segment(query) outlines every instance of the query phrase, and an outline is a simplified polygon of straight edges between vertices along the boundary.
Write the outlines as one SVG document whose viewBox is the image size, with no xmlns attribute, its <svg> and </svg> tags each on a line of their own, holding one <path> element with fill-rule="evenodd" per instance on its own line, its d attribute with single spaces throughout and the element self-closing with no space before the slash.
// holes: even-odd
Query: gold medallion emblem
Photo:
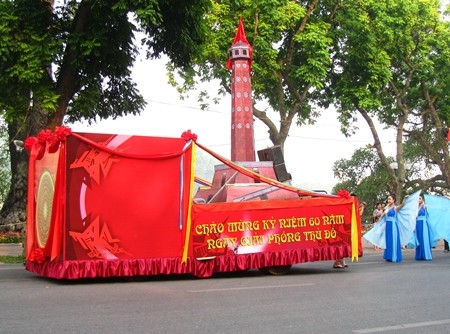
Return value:
<svg viewBox="0 0 450 334">
<path fill-rule="evenodd" d="M 37 197 L 36 214 L 36 220 L 37 240 L 40 247 L 45 247 L 48 237 L 51 220 L 52 212 L 52 208 L 54 193 L 54 182 L 52 177 L 49 171 L 45 170 L 41 175 L 39 182 Z"/>
</svg>

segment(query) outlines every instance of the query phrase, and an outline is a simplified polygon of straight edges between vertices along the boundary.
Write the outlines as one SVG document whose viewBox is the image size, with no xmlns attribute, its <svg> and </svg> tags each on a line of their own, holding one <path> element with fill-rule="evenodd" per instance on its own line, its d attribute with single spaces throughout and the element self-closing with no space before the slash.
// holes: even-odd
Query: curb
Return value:
<svg viewBox="0 0 450 334">
<path fill-rule="evenodd" d="M 0 243 L 0 256 L 21 256 L 23 253 L 24 249 L 22 244 L 20 243 Z"/>
</svg>

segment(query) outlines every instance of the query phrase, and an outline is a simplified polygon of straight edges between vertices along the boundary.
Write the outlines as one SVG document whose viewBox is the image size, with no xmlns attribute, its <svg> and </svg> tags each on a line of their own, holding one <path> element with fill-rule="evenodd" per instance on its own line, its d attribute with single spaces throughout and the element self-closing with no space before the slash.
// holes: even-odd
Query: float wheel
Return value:
<svg viewBox="0 0 450 334">
<path fill-rule="evenodd" d="M 269 267 L 259 268 L 260 271 L 266 274 L 274 275 L 278 276 L 279 275 L 283 275 L 287 273 L 290 269 L 293 266 L 291 265 L 286 265 L 282 266 L 273 266 Z"/>
</svg>

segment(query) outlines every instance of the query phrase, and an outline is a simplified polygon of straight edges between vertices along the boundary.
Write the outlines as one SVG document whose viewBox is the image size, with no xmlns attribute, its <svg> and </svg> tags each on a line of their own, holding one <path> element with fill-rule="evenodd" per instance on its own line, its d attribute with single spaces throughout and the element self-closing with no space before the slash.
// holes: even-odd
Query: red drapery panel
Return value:
<svg viewBox="0 0 450 334">
<path fill-rule="evenodd" d="M 46 131 L 30 144 L 30 157 L 27 234 L 27 261 L 35 265 L 57 261 L 112 260 L 181 256 L 183 250 L 190 191 L 191 150 L 192 142 L 179 138 L 164 138 L 99 134 L 80 134 L 68 132 L 63 138 L 58 138 L 56 134 Z"/>
</svg>

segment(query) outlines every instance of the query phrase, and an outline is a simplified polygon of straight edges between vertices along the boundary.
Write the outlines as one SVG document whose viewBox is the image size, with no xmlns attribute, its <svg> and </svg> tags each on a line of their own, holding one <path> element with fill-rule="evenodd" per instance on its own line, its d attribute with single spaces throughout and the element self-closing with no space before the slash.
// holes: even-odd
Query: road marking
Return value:
<svg viewBox="0 0 450 334">
<path fill-rule="evenodd" d="M 226 288 L 216 289 L 211 289 L 193 290 L 189 290 L 187 291 L 193 293 L 212 292 L 230 291 L 237 290 L 248 290 L 257 289 L 278 288 L 293 287 L 308 286 L 312 286 L 316 284 L 310 283 L 306 283 L 304 284 L 283 285 L 263 286 L 243 287 Z"/>
<path fill-rule="evenodd" d="M 443 319 L 445 320 L 431 321 L 427 322 L 413 323 L 403 324 L 391 326 L 373 328 L 354 330 L 351 332 L 361 334 L 372 333 L 383 332 L 401 329 L 424 327 L 439 325 L 448 324 L 450 323 L 450 319 Z"/>
</svg>

